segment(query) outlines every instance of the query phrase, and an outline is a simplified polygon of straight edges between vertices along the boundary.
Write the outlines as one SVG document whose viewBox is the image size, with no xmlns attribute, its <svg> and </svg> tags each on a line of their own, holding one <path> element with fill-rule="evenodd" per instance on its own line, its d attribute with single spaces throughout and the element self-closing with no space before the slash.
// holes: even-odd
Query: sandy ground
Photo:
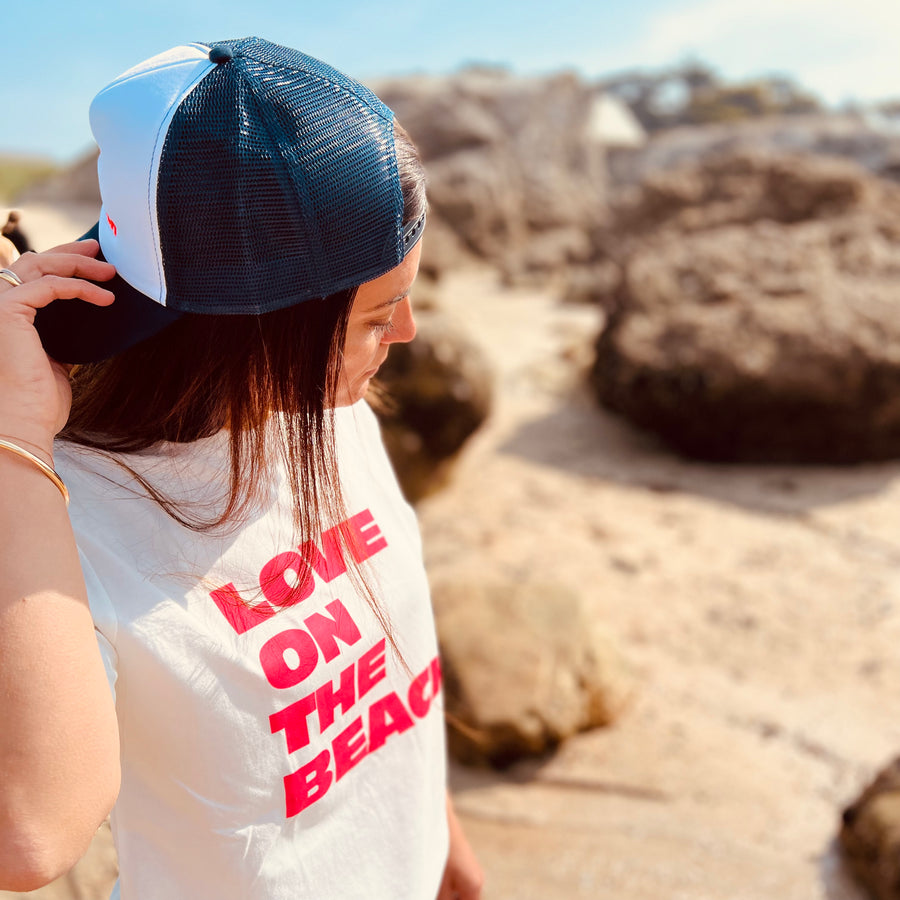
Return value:
<svg viewBox="0 0 900 900">
<path fill-rule="evenodd" d="M 631 705 L 614 726 L 577 736 L 552 757 L 499 773 L 452 767 L 451 782 L 458 809 L 487 872 L 486 900 L 770 900 L 858 900 L 833 846 L 841 810 L 883 764 L 900 751 L 896 690 L 900 677 L 900 463 L 842 469 L 708 466 L 685 462 L 592 405 L 581 380 L 599 322 L 593 309 L 559 306 L 549 293 L 501 289 L 489 272 L 463 272 L 441 285 L 438 300 L 483 345 L 496 371 L 497 398 L 493 418 L 465 450 L 449 487 L 419 507 L 432 578 L 492 576 L 557 580 L 589 597 L 633 669 L 636 688 Z M 32 895 L 47 900 L 99 899 L 113 863 L 104 837 L 77 875 Z"/>
<path fill-rule="evenodd" d="M 598 324 L 594 310 L 560 306 L 544 293 L 498 291 L 490 274 L 464 273 L 445 286 L 441 299 L 483 344 L 496 368 L 498 393 L 494 418 L 463 455 L 451 488 L 422 504 L 420 511 L 432 578 L 476 577 L 479 571 L 513 579 L 557 580 L 588 596 L 634 669 L 637 688 L 632 706 L 613 727 L 578 736 L 550 759 L 501 774 L 453 770 L 455 800 L 488 872 L 487 900 L 771 898 L 850 900 L 859 896 L 845 878 L 833 844 L 841 811 L 879 767 L 900 751 L 896 688 L 900 681 L 900 484 L 898 463 L 847 469 L 708 466 L 681 461 L 644 435 L 594 407 L 583 386 L 583 371 Z"/>
</svg>

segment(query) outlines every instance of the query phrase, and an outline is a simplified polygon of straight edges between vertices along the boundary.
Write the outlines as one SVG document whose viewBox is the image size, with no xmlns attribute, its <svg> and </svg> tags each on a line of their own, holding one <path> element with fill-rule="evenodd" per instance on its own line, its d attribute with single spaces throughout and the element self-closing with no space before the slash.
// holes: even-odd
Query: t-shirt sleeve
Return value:
<svg viewBox="0 0 900 900">
<path fill-rule="evenodd" d="M 109 596 L 84 553 L 79 548 L 79 556 L 86 587 L 92 619 L 100 653 L 114 700 L 118 658 L 115 648 L 116 626 L 115 612 Z"/>
</svg>

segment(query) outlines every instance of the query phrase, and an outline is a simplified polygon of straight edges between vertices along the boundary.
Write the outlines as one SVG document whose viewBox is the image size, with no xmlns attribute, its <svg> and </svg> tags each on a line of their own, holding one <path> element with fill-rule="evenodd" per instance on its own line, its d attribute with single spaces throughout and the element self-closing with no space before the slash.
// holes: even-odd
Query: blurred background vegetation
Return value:
<svg viewBox="0 0 900 900">
<path fill-rule="evenodd" d="M 18 195 L 29 187 L 55 174 L 60 170 L 60 166 L 51 160 L 41 158 L 16 155 L 0 155 L 0 203 L 5 204 L 13 203 Z"/>
</svg>

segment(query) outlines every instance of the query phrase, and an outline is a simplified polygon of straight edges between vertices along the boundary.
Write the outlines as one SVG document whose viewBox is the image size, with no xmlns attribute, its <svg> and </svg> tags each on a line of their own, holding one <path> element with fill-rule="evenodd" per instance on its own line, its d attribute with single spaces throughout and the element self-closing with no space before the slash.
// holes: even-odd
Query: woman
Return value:
<svg viewBox="0 0 900 900">
<path fill-rule="evenodd" d="M 104 208 L 93 238 L 22 258 L 0 273 L 0 521 L 6 545 L 0 566 L 0 874 L 0 889 L 31 890 L 72 866 L 111 807 L 123 898 L 477 898 L 482 877 L 445 795 L 440 673 L 416 526 L 390 470 L 364 393 L 392 344 L 415 335 L 408 294 L 417 269 L 425 210 L 422 173 L 411 145 L 375 95 L 321 62 L 256 38 L 177 47 L 130 70 L 100 93 L 91 107 Z"/>
</svg>

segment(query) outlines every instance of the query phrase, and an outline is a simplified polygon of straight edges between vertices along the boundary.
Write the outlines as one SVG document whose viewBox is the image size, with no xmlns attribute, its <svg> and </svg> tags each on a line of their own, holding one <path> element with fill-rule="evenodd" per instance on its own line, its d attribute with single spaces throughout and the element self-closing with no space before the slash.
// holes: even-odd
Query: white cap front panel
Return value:
<svg viewBox="0 0 900 900">
<path fill-rule="evenodd" d="M 166 292 L 157 226 L 156 199 L 159 160 L 170 121 L 183 99 L 216 65 L 208 59 L 209 47 L 198 43 L 175 48 L 148 60 L 124 73 L 96 96 L 90 108 L 91 127 L 100 149 L 98 169 L 102 201 L 99 234 L 104 257 L 116 267 L 118 274 L 139 291 L 164 305 Z"/>
</svg>

